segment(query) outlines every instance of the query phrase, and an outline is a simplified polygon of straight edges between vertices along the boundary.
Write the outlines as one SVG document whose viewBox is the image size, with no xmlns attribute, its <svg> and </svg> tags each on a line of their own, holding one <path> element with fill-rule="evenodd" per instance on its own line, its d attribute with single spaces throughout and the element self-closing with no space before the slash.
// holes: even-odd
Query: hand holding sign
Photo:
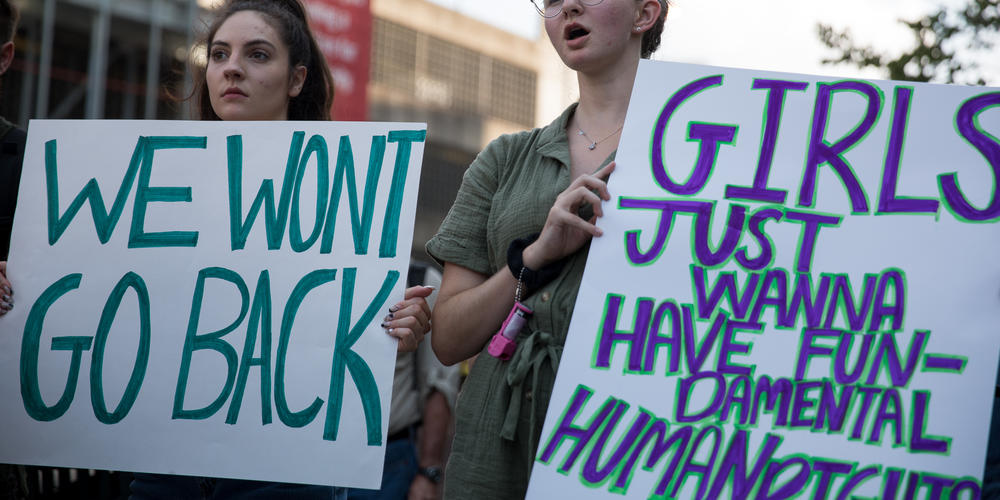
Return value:
<svg viewBox="0 0 1000 500">
<path fill-rule="evenodd" d="M 537 240 L 524 250 L 523 259 L 524 265 L 531 269 L 540 269 L 571 254 L 580 248 L 594 236 L 599 236 L 603 233 L 596 225 L 597 218 L 603 216 L 602 202 L 610 199 L 607 183 L 608 178 L 615 168 L 615 162 L 611 162 L 591 175 L 584 174 L 577 178 L 557 198 L 549 212 L 544 226 Z M 578 211 L 586 205 L 593 209 L 593 216 L 586 220 L 578 216 Z"/>
<path fill-rule="evenodd" d="M 4 315 L 13 308 L 13 289 L 10 282 L 6 279 L 6 271 L 7 261 L 0 261 L 0 316 Z"/>
</svg>

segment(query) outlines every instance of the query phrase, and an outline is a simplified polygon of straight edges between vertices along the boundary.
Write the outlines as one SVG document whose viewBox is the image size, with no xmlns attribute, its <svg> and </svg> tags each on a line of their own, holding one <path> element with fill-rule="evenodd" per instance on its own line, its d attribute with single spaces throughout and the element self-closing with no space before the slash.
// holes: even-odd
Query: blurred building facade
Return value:
<svg viewBox="0 0 1000 500">
<path fill-rule="evenodd" d="M 375 121 L 427 122 L 428 128 L 414 242 L 414 257 L 426 258 L 421 247 L 435 231 L 453 201 L 466 167 L 489 141 L 498 135 L 546 124 L 575 98 L 575 80 L 559 61 L 546 39 L 528 40 L 423 0 L 371 0 L 372 31 L 367 119 Z M 32 118 L 188 119 L 188 105 L 174 99 L 190 91 L 185 62 L 210 13 L 211 0 L 13 0 L 23 13 L 15 41 L 18 53 L 0 91 L 0 109 L 7 118 L 24 126 Z"/>
</svg>

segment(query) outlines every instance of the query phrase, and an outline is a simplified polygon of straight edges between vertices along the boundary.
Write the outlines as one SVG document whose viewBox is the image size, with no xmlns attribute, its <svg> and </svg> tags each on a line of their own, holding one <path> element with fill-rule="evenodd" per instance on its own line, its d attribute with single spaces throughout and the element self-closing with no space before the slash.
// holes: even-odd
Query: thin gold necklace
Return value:
<svg viewBox="0 0 1000 500">
<path fill-rule="evenodd" d="M 621 131 L 623 127 L 624 123 L 618 127 L 618 128 L 606 136 L 602 138 L 597 140 L 593 140 L 587 133 L 582 130 L 582 128 L 578 127 L 578 135 L 583 137 L 592 143 L 587 146 L 587 149 L 593 151 L 597 146 L 597 145 L 607 139 Z"/>
</svg>

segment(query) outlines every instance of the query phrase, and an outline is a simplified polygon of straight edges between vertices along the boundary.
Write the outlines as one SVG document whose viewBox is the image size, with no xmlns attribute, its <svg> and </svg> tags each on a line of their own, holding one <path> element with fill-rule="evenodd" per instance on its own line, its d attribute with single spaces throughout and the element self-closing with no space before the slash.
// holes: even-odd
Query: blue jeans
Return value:
<svg viewBox="0 0 1000 500">
<path fill-rule="evenodd" d="M 327 486 L 283 483 L 243 480 L 155 474 L 136 473 L 130 485 L 130 500 L 153 500 L 196 499 L 212 500 L 235 499 L 261 500 L 274 499 L 338 500 L 346 500 L 346 489 Z"/>
<path fill-rule="evenodd" d="M 350 500 L 393 500 L 406 498 L 411 484 L 417 474 L 418 464 L 415 445 L 412 437 L 394 440 L 386 444 L 386 453 L 381 490 L 377 490 L 354 488 L 349 489 L 347 497 Z"/>
</svg>

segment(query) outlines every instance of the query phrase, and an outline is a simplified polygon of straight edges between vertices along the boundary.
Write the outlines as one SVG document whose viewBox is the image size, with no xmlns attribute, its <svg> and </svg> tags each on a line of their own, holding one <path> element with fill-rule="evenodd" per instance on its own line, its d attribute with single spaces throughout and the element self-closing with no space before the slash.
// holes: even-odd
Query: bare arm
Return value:
<svg viewBox="0 0 1000 500">
<path fill-rule="evenodd" d="M 434 333 L 431 346 L 442 363 L 449 365 L 462 361 L 479 352 L 503 322 L 513 305 L 517 280 L 506 266 L 491 277 L 455 264 L 446 262 L 440 291 L 433 313 Z M 537 270 L 575 252 L 594 236 L 600 236 L 601 232 L 595 225 L 597 217 L 603 215 L 601 201 L 610 199 L 605 180 L 615 168 L 613 162 L 592 175 L 584 175 L 577 178 L 558 196 L 549 213 L 539 238 L 523 251 L 523 262 L 526 267 Z M 584 204 L 592 205 L 595 216 L 589 220 L 582 220 L 576 212 Z"/>
<path fill-rule="evenodd" d="M 432 391 L 425 403 L 421 428 L 417 447 L 418 463 L 420 467 L 442 467 L 444 463 L 444 450 L 451 419 L 451 412 L 446 398 L 440 391 Z M 417 473 L 409 491 L 409 499 L 414 500 L 435 499 L 441 497 L 440 486 L 421 474 Z"/>
</svg>

